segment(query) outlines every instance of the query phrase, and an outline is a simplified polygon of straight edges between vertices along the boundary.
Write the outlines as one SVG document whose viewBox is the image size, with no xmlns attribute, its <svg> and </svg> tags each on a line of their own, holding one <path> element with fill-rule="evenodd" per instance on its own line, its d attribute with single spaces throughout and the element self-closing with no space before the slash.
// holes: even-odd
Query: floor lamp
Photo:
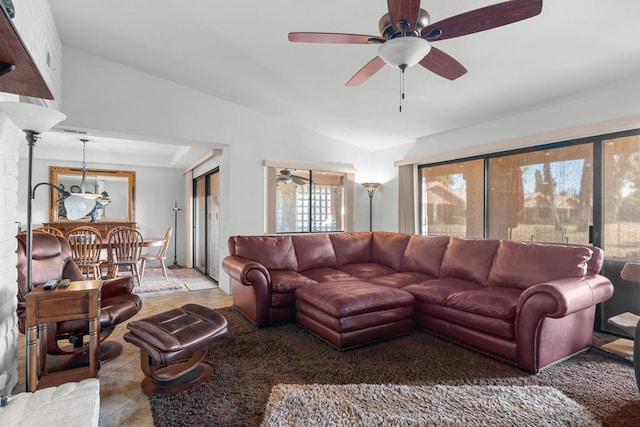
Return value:
<svg viewBox="0 0 640 427">
<path fill-rule="evenodd" d="M 39 134 L 49 129 L 66 118 L 64 114 L 56 110 L 33 104 L 14 102 L 0 102 L 0 111 L 4 112 L 14 124 L 25 132 L 28 145 L 27 206 L 27 235 L 25 248 L 26 262 L 26 277 L 27 293 L 32 290 L 32 248 L 33 238 L 32 215 L 32 205 L 35 189 L 41 185 L 45 185 L 62 190 L 50 183 L 40 183 L 34 188 L 32 184 L 33 152 L 36 142 L 39 138 Z M 69 196 L 65 200 L 65 206 L 79 214 L 90 207 L 84 214 L 86 215 L 93 207 L 90 201 L 80 197 Z M 26 360 L 30 360 L 29 346 L 26 346 Z M 26 384 L 29 384 L 29 370 L 26 370 Z"/>
<path fill-rule="evenodd" d="M 174 260 L 173 265 L 167 268 L 174 269 L 183 268 L 177 262 L 177 234 L 178 216 L 178 212 L 182 209 L 178 208 L 178 205 L 176 200 L 174 206 L 172 209 L 174 213 L 174 233 L 173 231 L 174 239 Z"/>
<path fill-rule="evenodd" d="M 382 184 L 378 183 L 374 183 L 368 182 L 366 183 L 362 183 L 361 185 L 367 190 L 369 197 L 369 213 L 370 231 L 372 231 L 372 199 L 375 192 L 377 188 L 379 188 Z"/>
</svg>

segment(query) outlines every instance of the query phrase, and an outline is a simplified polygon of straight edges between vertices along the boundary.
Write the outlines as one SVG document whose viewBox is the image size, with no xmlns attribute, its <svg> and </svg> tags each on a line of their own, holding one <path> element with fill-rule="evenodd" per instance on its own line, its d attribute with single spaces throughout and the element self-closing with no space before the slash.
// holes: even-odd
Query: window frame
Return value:
<svg viewBox="0 0 640 427">
<path fill-rule="evenodd" d="M 593 144 L 593 221 L 589 239 L 591 244 L 598 247 L 602 247 L 605 239 L 604 232 L 604 207 L 603 192 L 604 168 L 603 149 L 606 141 L 631 136 L 640 136 L 640 128 L 582 137 L 568 140 L 532 146 L 481 154 L 431 163 L 421 163 L 417 164 L 418 171 L 416 178 L 416 188 L 418 203 L 417 234 L 424 234 L 429 231 L 423 229 L 424 220 L 422 208 L 423 204 L 422 169 L 429 167 L 460 163 L 475 160 L 483 160 L 485 178 L 483 184 L 485 204 L 482 214 L 484 227 L 483 238 L 487 238 L 489 223 L 488 213 L 489 205 L 488 201 L 490 184 L 488 179 L 490 159 L 512 155 L 529 153 L 587 144 Z"/>
<path fill-rule="evenodd" d="M 344 194 L 343 198 L 344 218 L 343 232 L 349 232 L 355 230 L 355 191 L 356 187 L 355 178 L 356 169 L 348 166 L 342 166 L 315 164 L 292 163 L 264 160 L 265 204 L 265 220 L 264 229 L 266 234 L 304 234 L 321 233 L 325 231 L 283 232 L 277 232 L 276 227 L 276 169 L 295 169 L 311 171 L 311 175 L 324 172 L 339 173 L 344 174 L 344 181 L 343 188 Z"/>
</svg>

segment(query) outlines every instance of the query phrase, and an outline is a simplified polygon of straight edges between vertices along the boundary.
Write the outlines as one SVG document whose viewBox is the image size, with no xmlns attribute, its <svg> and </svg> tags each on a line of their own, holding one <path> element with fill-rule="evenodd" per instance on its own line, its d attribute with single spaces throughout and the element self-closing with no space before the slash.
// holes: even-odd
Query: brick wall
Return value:
<svg viewBox="0 0 640 427">
<path fill-rule="evenodd" d="M 0 394 L 9 394 L 18 381 L 18 362 L 17 353 L 19 334 L 16 314 L 17 296 L 17 272 L 16 268 L 17 258 L 16 251 L 17 245 L 15 237 L 17 231 L 18 171 L 18 149 L 20 144 L 25 141 L 24 133 L 13 125 L 4 114 L 0 112 L 0 376 L 4 373 L 8 374 L 6 387 L 0 390 Z"/>
</svg>

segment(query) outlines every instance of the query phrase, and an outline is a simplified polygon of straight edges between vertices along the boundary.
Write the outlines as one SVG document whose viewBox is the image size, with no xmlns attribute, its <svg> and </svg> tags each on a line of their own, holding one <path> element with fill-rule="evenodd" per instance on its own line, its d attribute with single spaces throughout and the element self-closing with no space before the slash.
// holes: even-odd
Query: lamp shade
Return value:
<svg viewBox="0 0 640 427">
<path fill-rule="evenodd" d="M 367 191 L 370 197 L 372 197 L 376 190 L 383 184 L 380 183 L 370 182 L 366 182 L 361 184 Z"/>
<path fill-rule="evenodd" d="M 96 204 L 95 198 L 72 194 L 71 196 L 67 197 L 64 201 L 65 208 L 67 213 L 67 219 L 72 220 L 77 220 L 85 216 L 91 212 L 94 208 Z"/>
<path fill-rule="evenodd" d="M 398 68 L 407 68 L 417 64 L 430 52 L 431 46 L 428 41 L 419 37 L 398 37 L 387 41 L 378 47 L 378 56 L 386 62 L 390 66 Z"/>
<path fill-rule="evenodd" d="M 66 115 L 56 110 L 38 105 L 18 102 L 0 102 L 0 111 L 4 112 L 16 126 L 25 131 L 31 131 L 36 133 L 40 133 L 48 130 L 65 119 Z"/>
</svg>

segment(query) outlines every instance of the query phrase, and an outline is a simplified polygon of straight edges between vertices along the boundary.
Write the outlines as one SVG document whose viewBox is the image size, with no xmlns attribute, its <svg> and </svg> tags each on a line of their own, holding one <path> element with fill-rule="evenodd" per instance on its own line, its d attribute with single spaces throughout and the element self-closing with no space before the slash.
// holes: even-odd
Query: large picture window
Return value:
<svg viewBox="0 0 640 427">
<path fill-rule="evenodd" d="M 355 170 L 350 168 L 319 167 L 276 163 L 266 161 L 265 175 L 266 191 L 266 211 L 265 232 L 270 233 L 307 233 L 353 231 L 353 209 L 355 185 Z"/>
<path fill-rule="evenodd" d="M 309 170 L 298 170 L 276 169 L 276 233 L 313 232 L 327 232 L 344 231 L 344 185 L 345 177 L 343 173 L 320 172 Z"/>
<path fill-rule="evenodd" d="M 419 166 L 420 234 L 504 239 L 523 241 L 581 244 L 594 244 L 603 248 L 608 259 L 640 262 L 640 130 L 494 154 L 469 159 Z"/>
</svg>

